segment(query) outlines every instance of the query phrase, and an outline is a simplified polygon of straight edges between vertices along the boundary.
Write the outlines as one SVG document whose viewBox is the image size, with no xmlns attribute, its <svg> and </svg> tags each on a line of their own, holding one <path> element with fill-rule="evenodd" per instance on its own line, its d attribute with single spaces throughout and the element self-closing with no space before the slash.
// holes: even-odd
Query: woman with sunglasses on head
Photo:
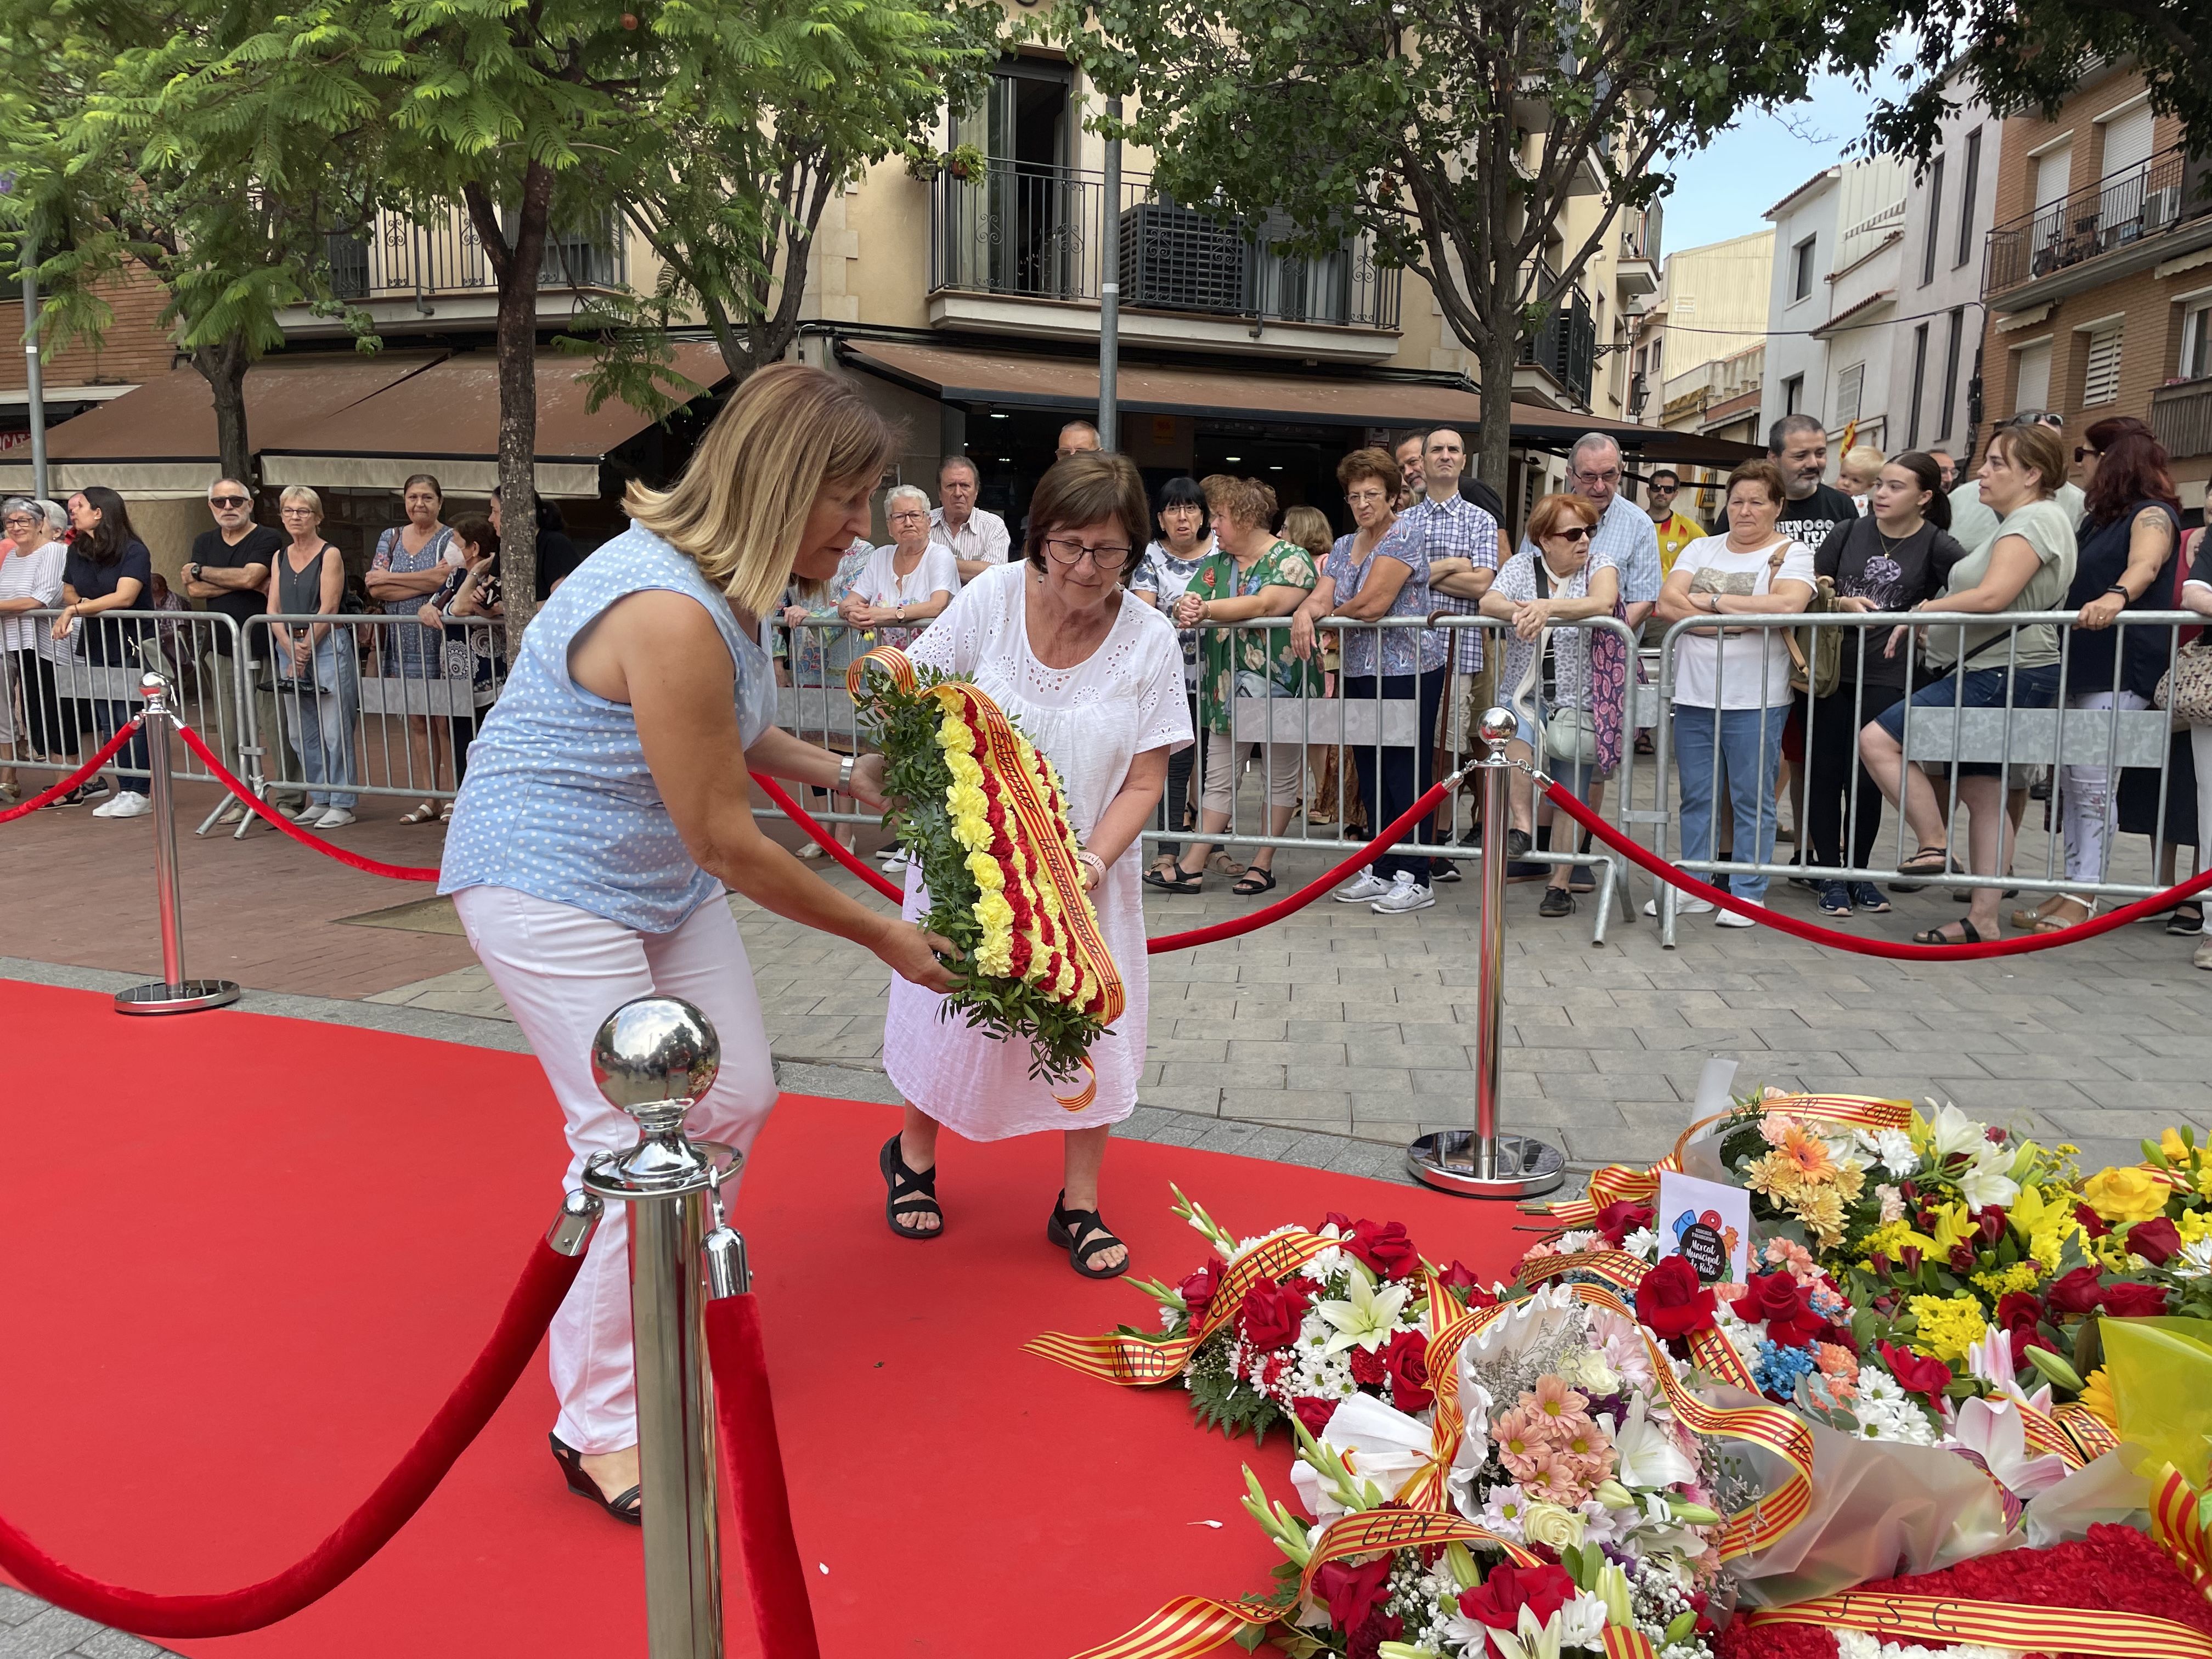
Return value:
<svg viewBox="0 0 2212 1659">
<path fill-rule="evenodd" d="M 1128 1251 L 1101 1220 L 1100 1175 L 1111 1126 L 1132 1113 L 1146 1048 L 1147 975 L 1139 836 L 1159 802 L 1170 753 L 1192 740 L 1176 632 L 1159 612 L 1128 592 L 1151 517 L 1140 475 L 1124 455 L 1084 450 L 1060 459 L 1042 476 L 1031 501 L 1024 558 L 985 570 L 908 650 L 912 663 L 975 683 L 1036 745 L 1057 771 L 1100 929 L 1125 986 L 1125 1012 L 1089 1051 L 1097 1084 L 1091 1101 L 1076 1110 L 1062 1106 L 1051 1084 L 1030 1073 L 1030 1048 L 950 1018 L 938 992 L 899 978 L 891 981 L 884 1045 L 884 1068 L 906 1102 L 902 1128 L 880 1151 L 889 1227 L 903 1238 L 932 1240 L 945 1224 L 934 1189 L 940 1126 L 970 1141 L 1062 1132 L 1063 1186 L 1047 1223 L 1047 1237 L 1085 1278 L 1109 1279 L 1127 1271 Z M 927 914 L 930 902 L 918 869 L 908 869 L 904 911 L 910 921 Z"/>
</svg>

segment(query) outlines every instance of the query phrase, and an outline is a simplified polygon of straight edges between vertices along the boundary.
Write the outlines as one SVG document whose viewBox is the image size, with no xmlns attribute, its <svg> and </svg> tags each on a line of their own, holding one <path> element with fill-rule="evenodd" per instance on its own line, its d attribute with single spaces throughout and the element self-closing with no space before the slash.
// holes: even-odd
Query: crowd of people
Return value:
<svg viewBox="0 0 2212 1659">
<path fill-rule="evenodd" d="M 1266 482 L 1225 474 L 1167 478 L 1150 493 L 1150 533 L 1115 575 L 1176 629 L 1194 744 L 1170 754 L 1145 883 L 1164 894 L 1198 894 L 1218 874 L 1249 899 L 1276 888 L 1275 858 L 1294 821 L 1354 838 L 1392 823 L 1471 751 L 1474 718 L 1498 702 L 1516 714 L 1513 757 L 1535 762 L 1596 806 L 1628 744 L 1656 749 L 1623 715 L 1664 629 L 1681 623 L 1666 708 L 1680 856 L 1727 890 L 1756 905 L 1782 869 L 1833 920 L 1890 909 L 1888 895 L 1970 873 L 1965 917 L 1918 935 L 1930 944 L 1995 938 L 2027 805 L 2046 799 L 2069 884 L 2102 884 L 2119 834 L 2153 835 L 2165 845 L 2164 883 L 2212 814 L 2212 726 L 2178 727 L 2164 787 L 2101 763 L 1907 758 L 1907 711 L 2067 708 L 2130 712 L 2151 708 L 2172 655 L 2173 629 L 2113 626 L 2129 611 L 2212 608 L 2212 560 L 2183 520 L 2166 456 L 2144 422 L 2119 416 L 2094 424 L 2069 456 L 2057 416 L 2027 414 L 1995 433 L 1971 479 L 1949 452 L 1847 451 L 1831 484 L 1828 436 L 1818 419 L 1788 416 L 1718 489 L 1724 524 L 1709 531 L 1686 510 L 1680 474 L 1663 466 L 1632 480 L 1616 441 L 1593 433 L 1566 455 L 1567 489 L 1533 501 L 1522 535 L 1508 544 L 1504 502 L 1468 471 L 1468 434 L 1442 425 L 1346 454 L 1337 467 L 1346 533 L 1312 503 L 1283 504 Z M 169 592 L 119 495 L 94 486 L 56 501 L 9 500 L 0 552 L 0 793 L 21 793 L 14 761 L 73 762 L 130 719 L 118 678 L 82 672 L 160 664 L 210 688 L 229 765 L 246 773 L 247 731 L 260 732 L 271 802 L 319 830 L 351 824 L 367 763 L 362 679 L 400 683 L 381 705 L 399 730 L 404 777 L 424 791 L 402 823 L 449 821 L 470 739 L 505 675 L 496 492 L 486 514 L 449 514 L 438 479 L 414 476 L 356 587 L 307 488 L 281 492 L 278 527 L 258 523 L 245 485 L 217 478 L 177 594 Z M 936 494 L 896 483 L 879 499 L 887 543 L 856 536 L 830 575 L 793 575 L 767 629 L 787 686 L 826 694 L 868 646 L 915 647 L 965 588 L 1008 563 L 1018 534 L 983 506 L 975 462 L 952 453 L 939 467 Z M 1479 836 L 1462 795 L 1425 818 L 1334 895 L 1386 916 L 1430 908 Z M 1572 843 L 1518 771 L 1504 840 L 1515 878 L 1543 881 L 1540 915 L 1565 917 L 1595 884 L 1588 840 Z M 1955 623 L 1883 630 L 1741 620 L 1912 611 L 2071 613 L 2071 626 Z M 99 777 L 52 803 L 124 818 L 147 811 L 143 738 Z M 552 504 L 539 502 L 540 600 L 581 562 Z M 2094 914 L 2094 892 L 2081 890 L 2010 914 L 2015 927 L 2048 932 Z M 189 634 L 143 617 L 191 600 L 239 625 Z M 1060 459 L 1099 450 L 1097 428 L 1073 420 L 1059 434 Z M 1317 699 L 1376 707 L 1375 724 L 1314 716 Z M 1879 883 L 1886 814 L 1899 876 Z M 830 748 L 857 752 L 822 702 Z M 2183 905 L 2172 931 L 2201 932 L 2202 907 Z M 405 683 L 459 682 L 433 702 Z M 234 640 L 256 659 L 238 674 Z M 1678 912 L 1716 912 L 1683 895 Z"/>
</svg>

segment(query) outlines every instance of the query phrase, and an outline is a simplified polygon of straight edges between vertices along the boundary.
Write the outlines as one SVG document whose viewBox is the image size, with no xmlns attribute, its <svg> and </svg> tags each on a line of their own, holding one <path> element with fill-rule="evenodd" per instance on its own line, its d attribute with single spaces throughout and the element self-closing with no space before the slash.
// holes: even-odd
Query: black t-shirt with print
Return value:
<svg viewBox="0 0 2212 1659">
<path fill-rule="evenodd" d="M 1790 537 L 1814 550 L 1820 549 L 1836 527 L 1851 522 L 1859 516 L 1851 498 L 1832 486 L 1822 484 L 1802 501 L 1785 501 L 1776 526 L 1777 533 Z"/>
<path fill-rule="evenodd" d="M 209 568 L 240 568 L 254 563 L 272 568 L 290 538 L 277 530 L 255 524 L 235 545 L 226 542 L 219 528 L 207 531 L 196 537 L 188 562 Z M 268 605 L 264 591 L 228 592 L 201 602 L 206 610 L 229 615 L 243 632 L 249 617 L 267 613 Z M 212 630 L 216 647 L 222 655 L 231 655 L 232 640 L 228 630 Z M 260 645 L 265 655 L 268 635 L 264 633 Z"/>
<path fill-rule="evenodd" d="M 1942 592 L 1953 567 L 1966 556 L 1965 547 L 1947 532 L 1924 521 L 1918 531 L 1898 542 L 1888 539 L 1870 515 L 1837 526 L 1815 555 L 1815 574 L 1832 579 L 1838 598 L 1864 598 L 1881 611 L 1905 611 Z M 1843 679 L 1859 680 L 1859 633 L 1865 635 L 1863 683 L 1870 686 L 1904 686 L 1911 647 L 1901 642 L 1897 655 L 1885 658 L 1886 629 L 1845 630 L 1840 661 Z"/>
</svg>

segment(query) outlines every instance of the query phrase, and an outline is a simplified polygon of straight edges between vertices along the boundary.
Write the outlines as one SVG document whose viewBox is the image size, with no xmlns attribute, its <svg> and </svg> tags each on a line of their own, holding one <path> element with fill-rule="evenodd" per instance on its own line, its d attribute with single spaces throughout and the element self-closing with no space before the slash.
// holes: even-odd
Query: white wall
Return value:
<svg viewBox="0 0 2212 1659">
<path fill-rule="evenodd" d="M 1759 434 L 1762 438 L 1784 410 L 1784 386 L 1791 376 L 1803 375 L 1803 392 L 1797 410 L 1826 420 L 1828 398 L 1826 346 L 1806 332 L 1828 320 L 1831 284 L 1826 280 L 1833 268 L 1838 228 L 1838 169 L 1790 198 L 1780 213 L 1769 215 L 1775 226 L 1768 318 L 1768 346 L 1763 379 Z M 1802 299 L 1794 297 L 1793 279 L 1798 263 L 1796 249 L 1808 239 L 1814 239 L 1809 290 Z"/>
<path fill-rule="evenodd" d="M 2002 121 L 1969 98 L 1942 123 L 1936 153 L 1944 161 L 1939 202 L 1931 166 L 1915 179 L 1908 203 L 1896 350 L 1899 378 L 1894 447 L 1903 448 L 1911 436 L 1911 401 L 1916 331 L 1924 321 L 1928 329 L 1925 367 L 1920 382 L 1919 447 L 1946 447 L 1963 462 L 1972 435 L 1967 419 L 1967 399 L 1983 337 L 1979 298 L 1986 236 L 1993 221 Z M 1954 325 L 1958 341 L 1955 373 L 1947 375 L 1947 362 Z M 1979 145 L 1971 192 L 1967 168 L 1976 132 Z M 1931 238 L 1935 244 L 1932 277 L 1928 257 Z"/>
</svg>

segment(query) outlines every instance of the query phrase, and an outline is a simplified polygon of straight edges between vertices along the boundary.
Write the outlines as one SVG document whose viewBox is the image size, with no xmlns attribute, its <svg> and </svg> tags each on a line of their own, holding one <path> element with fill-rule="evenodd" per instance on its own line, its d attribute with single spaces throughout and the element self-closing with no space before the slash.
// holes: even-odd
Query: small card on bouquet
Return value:
<svg viewBox="0 0 2212 1659">
<path fill-rule="evenodd" d="M 1662 1255 L 1680 1255 L 1690 1262 L 1702 1283 L 1746 1283 L 1748 1278 L 1751 1227 L 1748 1192 L 1740 1188 L 1666 1170 L 1660 1175 L 1656 1228 Z"/>
</svg>

